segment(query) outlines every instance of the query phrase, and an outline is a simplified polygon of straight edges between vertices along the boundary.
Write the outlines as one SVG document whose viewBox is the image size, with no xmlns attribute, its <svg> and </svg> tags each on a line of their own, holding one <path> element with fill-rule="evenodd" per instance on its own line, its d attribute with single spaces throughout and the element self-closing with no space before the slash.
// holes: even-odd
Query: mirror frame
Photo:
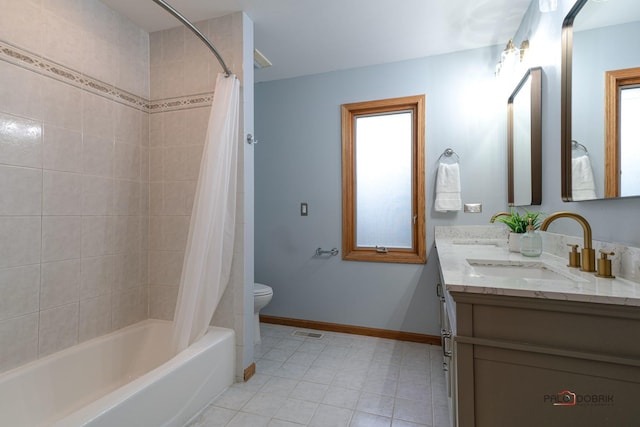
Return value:
<svg viewBox="0 0 640 427">
<path fill-rule="evenodd" d="M 507 146 L 508 152 L 508 206 L 514 206 L 515 197 L 514 190 L 515 175 L 514 150 L 514 123 L 513 104 L 516 96 L 529 79 L 531 79 L 530 107 L 531 125 L 531 201 L 530 205 L 540 205 L 542 201 L 542 114 L 541 94 L 542 92 L 541 83 L 541 67 L 536 67 L 528 70 L 518 84 L 508 100 Z"/>
<path fill-rule="evenodd" d="M 571 160 L 572 122 L 572 108 L 571 104 L 572 96 L 572 62 L 573 40 L 573 23 L 577 15 L 582 8 L 589 0 L 578 0 L 571 9 L 563 21 L 561 40 L 561 151 L 561 192 L 562 200 L 566 202 L 573 201 L 572 192 Z"/>
</svg>

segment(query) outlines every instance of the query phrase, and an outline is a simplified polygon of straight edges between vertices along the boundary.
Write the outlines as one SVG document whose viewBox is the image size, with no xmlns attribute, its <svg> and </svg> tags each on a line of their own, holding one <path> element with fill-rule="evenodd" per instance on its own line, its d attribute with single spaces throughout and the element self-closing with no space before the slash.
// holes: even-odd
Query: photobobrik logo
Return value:
<svg viewBox="0 0 640 427">
<path fill-rule="evenodd" d="M 544 403 L 550 403 L 554 406 L 612 406 L 614 402 L 614 395 L 602 394 L 578 394 L 569 390 L 563 390 L 554 394 L 544 395 Z"/>
</svg>

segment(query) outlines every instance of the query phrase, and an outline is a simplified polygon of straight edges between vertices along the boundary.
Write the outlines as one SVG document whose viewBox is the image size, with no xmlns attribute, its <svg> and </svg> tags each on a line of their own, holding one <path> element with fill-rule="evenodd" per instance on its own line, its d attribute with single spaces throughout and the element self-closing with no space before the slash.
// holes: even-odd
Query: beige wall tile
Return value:
<svg viewBox="0 0 640 427">
<path fill-rule="evenodd" d="M 80 301 L 79 310 L 78 341 L 82 342 L 105 334 L 111 332 L 112 328 L 111 313 L 111 293 L 97 297 Z"/>
<path fill-rule="evenodd" d="M 154 319 L 169 320 L 173 320 L 179 290 L 177 286 L 153 286 L 149 286 L 149 317 Z"/>
<path fill-rule="evenodd" d="M 10 41 L 15 45 L 31 51 L 38 54 L 42 52 L 43 24 L 43 20 L 42 11 L 39 5 L 34 2 L 24 1 L 4 0 L 0 2 L 3 12 L 0 16 L 0 39 Z"/>
<path fill-rule="evenodd" d="M 77 88 L 50 78 L 45 78 L 42 92 L 43 118 L 46 123 L 78 131 L 82 129 L 82 91 Z"/>
<path fill-rule="evenodd" d="M 0 165 L 0 199 L 0 215 L 36 215 L 40 214 L 42 207 L 42 171 L 39 169 L 35 169 Z"/>
<path fill-rule="evenodd" d="M 81 250 L 82 217 L 78 216 L 42 216 L 42 262 L 47 262 L 80 258 Z"/>
<path fill-rule="evenodd" d="M 32 265 L 0 270 L 0 321 L 39 311 L 40 272 L 39 265 Z"/>
<path fill-rule="evenodd" d="M 38 335 L 39 313 L 33 313 L 27 315 L 10 319 L 0 322 L 0 372 L 8 370 L 34 360 L 38 357 Z"/>
<path fill-rule="evenodd" d="M 33 121 L 10 115 L 0 113 L 0 164 L 31 167 L 37 168 L 42 166 L 43 137 L 42 127 L 39 122 Z"/>
<path fill-rule="evenodd" d="M 0 268 L 3 268 L 33 264 L 40 262 L 41 239 L 41 217 L 37 216 L 19 217 L 7 217 L 0 217 Z"/>
<path fill-rule="evenodd" d="M 164 182 L 164 208 L 163 213 L 169 215 L 191 215 L 196 192 L 197 182 L 196 180 L 191 180 L 187 181 L 182 181 Z"/>
<path fill-rule="evenodd" d="M 153 285 L 179 286 L 184 256 L 184 252 L 176 251 L 159 251 L 149 250 L 149 283 Z"/>
<path fill-rule="evenodd" d="M 70 68 L 78 70 L 82 69 L 83 56 L 77 54 L 84 51 L 83 43 L 85 40 L 82 29 L 78 26 L 70 21 L 61 19 L 52 12 L 45 10 L 43 14 L 44 29 L 43 46 L 42 52 L 45 57 L 56 61 Z"/>
<path fill-rule="evenodd" d="M 62 261 L 47 263 L 42 263 L 41 268 L 40 310 L 43 310 L 60 306 L 78 301 L 81 275 L 81 263 L 78 258 L 73 260 Z"/>
<path fill-rule="evenodd" d="M 139 253 L 121 253 L 114 256 L 114 265 L 113 288 L 114 292 L 121 292 L 141 286 L 140 279 L 140 260 Z"/>
<path fill-rule="evenodd" d="M 0 61 L 0 81 L 4 83 L 0 87 L 0 99 L 2 99 L 2 112 L 35 120 L 42 119 L 43 115 L 42 94 L 42 88 L 44 83 L 45 77 L 22 68 Z"/>
<path fill-rule="evenodd" d="M 114 134 L 114 103 L 100 96 L 87 92 L 83 92 L 82 99 L 83 135 L 87 134 L 109 138 L 113 138 Z"/>
<path fill-rule="evenodd" d="M 79 173 L 83 171 L 82 164 L 82 158 L 83 146 L 82 135 L 80 131 L 49 125 L 45 125 L 43 135 L 43 165 L 44 169 L 68 172 L 74 172 Z"/>
<path fill-rule="evenodd" d="M 140 206 L 140 186 L 138 181 L 133 181 L 117 179 L 113 180 L 114 186 L 114 201 L 113 212 L 117 215 L 138 215 Z"/>
<path fill-rule="evenodd" d="M 86 258 L 82 258 L 81 265 L 81 279 L 79 295 L 81 301 L 87 299 L 110 294 L 113 289 L 114 267 L 114 255 L 105 256 Z"/>
<path fill-rule="evenodd" d="M 82 175 L 71 173 L 45 170 L 43 173 L 43 184 L 42 211 L 43 215 L 79 215 L 82 211 L 82 187 L 83 179 Z"/>
<path fill-rule="evenodd" d="M 42 357 L 69 347 L 77 343 L 78 329 L 78 310 L 79 304 L 77 302 L 47 310 L 40 311 L 38 339 L 38 356 Z"/>
<path fill-rule="evenodd" d="M 135 144 L 121 143 L 120 141 L 116 140 L 114 152 L 114 177 L 119 179 L 136 180 L 140 180 L 140 149 L 139 145 Z"/>
<path fill-rule="evenodd" d="M 114 292 L 112 295 L 112 326 L 114 330 L 118 329 L 143 320 L 147 317 L 147 312 L 148 300 L 146 287 L 140 287 L 122 292 Z"/>
<path fill-rule="evenodd" d="M 113 177 L 114 159 L 114 142 L 113 138 L 90 135 L 85 134 L 83 137 L 82 152 L 82 168 L 85 174 L 109 177 Z"/>
<path fill-rule="evenodd" d="M 82 183 L 82 213 L 85 215 L 109 215 L 113 213 L 114 193 L 114 183 L 112 179 L 108 178 L 90 176 L 84 175 Z"/>
<path fill-rule="evenodd" d="M 198 146 L 172 147 L 164 148 L 163 157 L 163 180 L 168 181 L 197 180 L 198 178 L 203 149 L 203 145 Z"/>
<path fill-rule="evenodd" d="M 82 258 L 100 256 L 114 253 L 114 221 L 112 216 L 84 216 L 82 219 Z"/>
</svg>

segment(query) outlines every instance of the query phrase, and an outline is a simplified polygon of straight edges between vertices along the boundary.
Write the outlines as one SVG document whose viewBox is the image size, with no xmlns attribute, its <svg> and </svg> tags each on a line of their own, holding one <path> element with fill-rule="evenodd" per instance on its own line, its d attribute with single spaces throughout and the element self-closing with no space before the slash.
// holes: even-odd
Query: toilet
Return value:
<svg viewBox="0 0 640 427">
<path fill-rule="evenodd" d="M 266 306 L 271 300 L 273 295 L 273 291 L 271 287 L 264 284 L 258 283 L 254 283 L 254 319 L 255 317 L 254 325 L 254 344 L 258 344 L 261 342 L 260 331 L 260 327 L 259 314 L 260 310 Z"/>
</svg>

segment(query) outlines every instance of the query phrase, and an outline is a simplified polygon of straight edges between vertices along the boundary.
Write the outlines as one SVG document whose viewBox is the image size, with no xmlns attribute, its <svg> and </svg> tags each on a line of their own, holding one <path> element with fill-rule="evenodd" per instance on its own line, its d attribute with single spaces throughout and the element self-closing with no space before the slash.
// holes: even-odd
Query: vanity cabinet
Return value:
<svg viewBox="0 0 640 427">
<path fill-rule="evenodd" d="M 640 426 L 640 311 L 638 307 L 465 292 L 449 292 L 455 303 L 453 343 L 455 358 L 451 359 L 449 370 L 455 372 L 453 392 L 454 424 L 460 427 L 533 426 Z"/>
</svg>

